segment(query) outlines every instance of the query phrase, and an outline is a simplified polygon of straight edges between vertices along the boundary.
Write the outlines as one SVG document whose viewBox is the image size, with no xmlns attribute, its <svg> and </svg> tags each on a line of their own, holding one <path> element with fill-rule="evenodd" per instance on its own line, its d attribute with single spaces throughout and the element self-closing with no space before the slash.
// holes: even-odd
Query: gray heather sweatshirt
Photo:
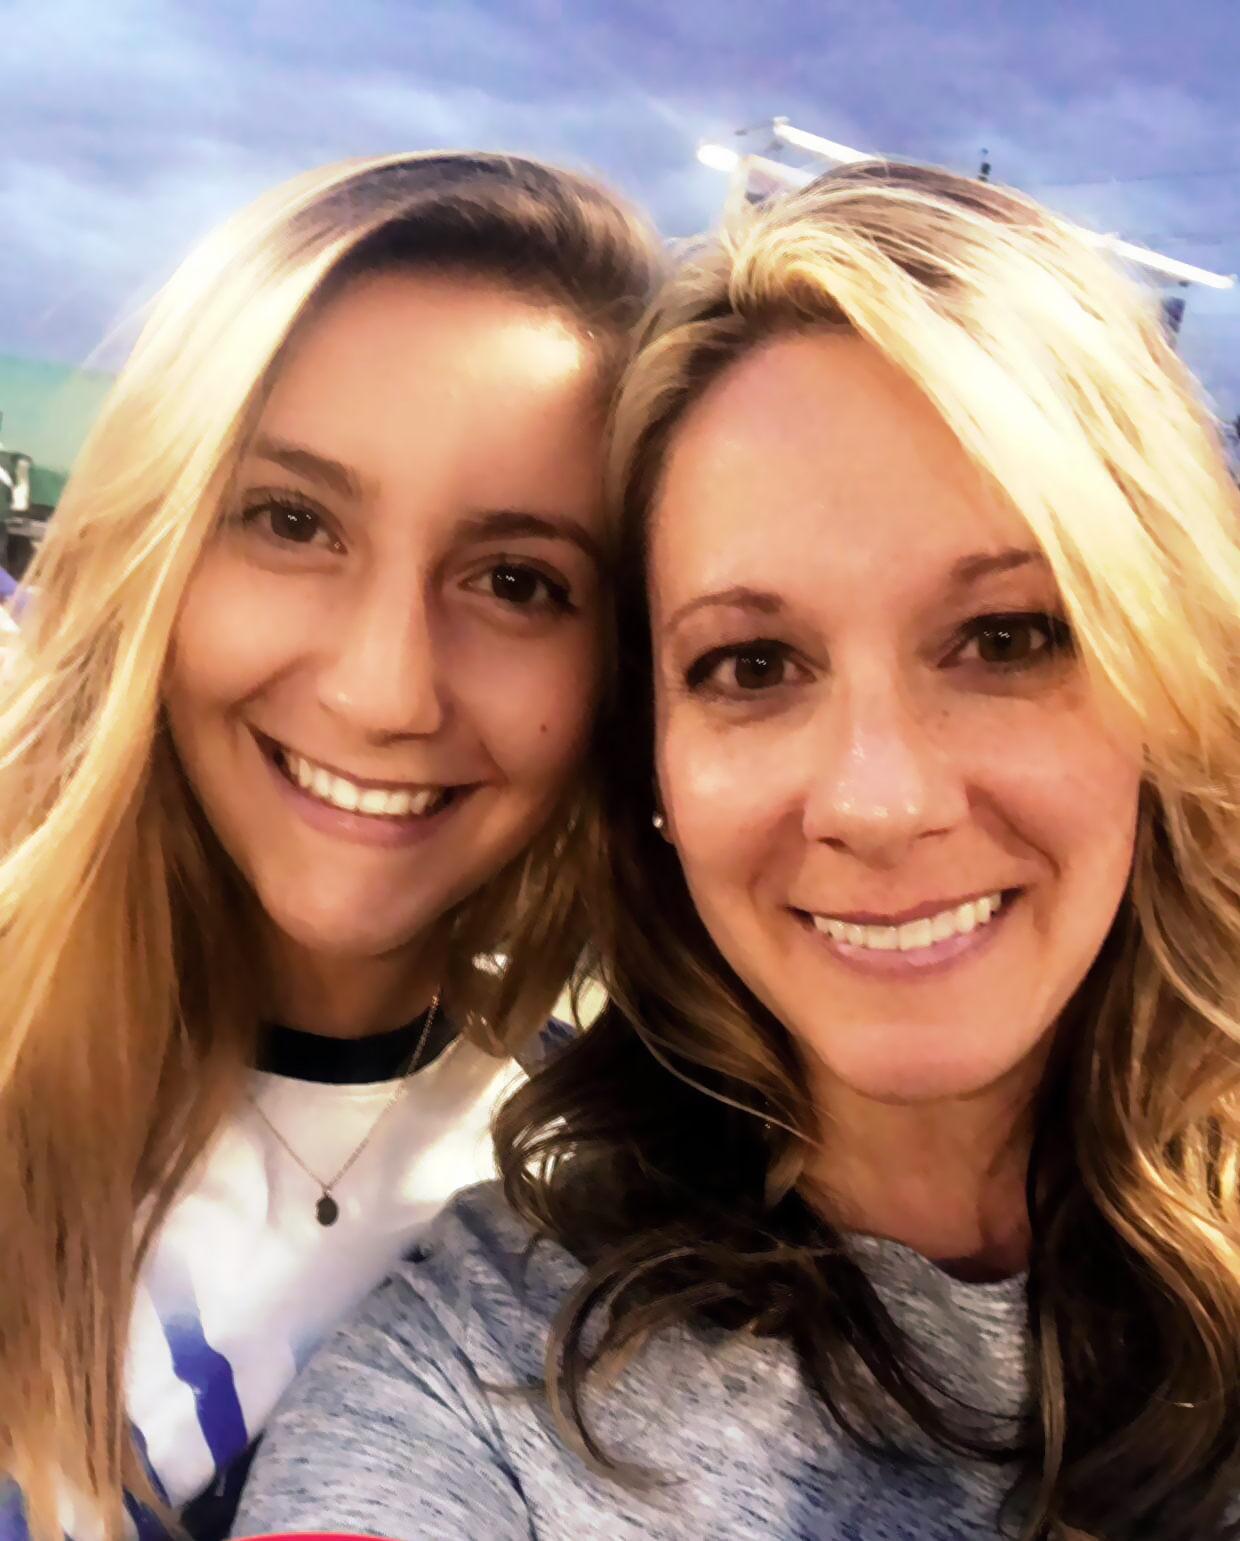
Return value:
<svg viewBox="0 0 1240 1541">
<path fill-rule="evenodd" d="M 1012 1474 L 929 1451 L 925 1465 L 871 1460 L 840 1434 L 804 1387 L 790 1350 L 779 1342 L 678 1328 L 652 1340 L 612 1386 L 586 1401 L 604 1449 L 658 1475 L 658 1485 L 644 1489 L 592 1473 L 562 1441 L 541 1397 L 493 1391 L 541 1380 L 547 1329 L 582 1269 L 565 1251 L 543 1240 L 531 1252 L 529 1232 L 506 1208 L 496 1185 L 486 1184 L 462 1193 L 433 1224 L 419 1250 L 317 1354 L 269 1426 L 237 1518 L 235 1537 L 304 1530 L 364 1533 L 404 1541 L 841 1541 L 991 1541 L 1001 1534 L 999 1508 Z M 1026 1386 L 1023 1279 L 985 1286 L 959 1283 L 903 1245 L 863 1240 L 859 1254 L 879 1293 L 950 1391 L 985 1413 L 1015 1415 Z"/>
</svg>

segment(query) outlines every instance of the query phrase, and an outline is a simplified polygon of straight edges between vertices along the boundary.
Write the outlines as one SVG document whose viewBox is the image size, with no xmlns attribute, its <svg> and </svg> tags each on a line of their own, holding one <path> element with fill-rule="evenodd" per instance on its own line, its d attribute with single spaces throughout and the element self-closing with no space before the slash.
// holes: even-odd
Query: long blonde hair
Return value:
<svg viewBox="0 0 1240 1541">
<path fill-rule="evenodd" d="M 36 1532 L 59 1536 L 55 1507 L 60 1484 L 100 1504 L 111 1533 L 120 1530 L 124 1486 L 150 1493 L 125 1432 L 123 1364 L 135 1268 L 173 1194 L 239 1092 L 257 1024 L 257 981 L 246 919 L 253 901 L 190 796 L 161 723 L 161 677 L 179 607 L 292 328 L 350 273 L 398 265 L 477 273 L 560 308 L 594 343 L 601 393 L 611 388 L 657 272 L 657 245 L 648 227 L 589 180 L 509 157 L 431 153 L 352 162 L 305 174 L 265 195 L 195 250 L 163 292 L 84 449 L 29 581 L 36 598 L 0 713 L 0 969 L 5 999 L 0 1039 L 0 1467 L 23 1488 Z M 529 852 L 445 920 L 446 988 L 465 1031 L 496 1053 L 512 1048 L 544 1019 L 585 938 L 576 881 L 594 829 L 591 777 L 586 773 Z M 473 968 L 474 954 L 502 947 L 509 963 L 499 976 Z"/>
<path fill-rule="evenodd" d="M 1240 1492 L 1240 500 L 1224 466 L 1220 435 L 1139 289 L 1067 225 L 1019 194 L 927 169 L 874 163 L 831 174 L 690 255 L 653 312 L 616 407 L 613 468 L 621 511 L 620 642 L 627 656 L 608 753 L 603 858 L 613 875 L 598 923 L 613 1006 L 599 1024 L 506 1107 L 499 1146 L 512 1201 L 593 1265 L 549 1351 L 549 1386 L 564 1429 L 606 1465 L 581 1416 L 581 1383 L 660 1325 L 699 1312 L 791 1340 L 812 1388 L 852 1434 L 865 1441 L 885 1427 L 875 1383 L 949 1450 L 1017 1462 L 1024 1535 L 1194 1538 L 1216 1533 L 1225 1505 Z M 882 352 L 925 392 L 994 490 L 1023 516 L 1054 567 L 1086 670 L 1145 743 L 1146 775 L 1132 881 L 1112 933 L 1061 1026 L 1059 1053 L 1041 1094 L 1028 1192 L 1034 1236 L 1027 1298 L 1034 1349 L 1028 1418 L 982 1439 L 929 1395 L 915 1360 L 831 1227 L 815 1226 L 795 1188 L 818 1127 L 796 1045 L 720 957 L 696 914 L 675 856 L 652 829 L 653 695 L 643 569 L 645 527 L 677 424 L 722 371 L 773 336 L 845 327 Z M 600 1300 L 612 1308 L 600 1345 L 586 1352 L 585 1323 Z"/>
</svg>

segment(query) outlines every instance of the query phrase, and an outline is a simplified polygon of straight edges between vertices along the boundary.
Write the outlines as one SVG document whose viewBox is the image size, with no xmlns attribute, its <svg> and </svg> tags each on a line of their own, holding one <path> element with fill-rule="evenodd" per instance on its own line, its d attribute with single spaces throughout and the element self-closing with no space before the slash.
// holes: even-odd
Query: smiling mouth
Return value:
<svg viewBox="0 0 1240 1541">
<path fill-rule="evenodd" d="M 468 788 L 453 786 L 416 786 L 354 781 L 271 740 L 265 740 L 265 748 L 280 774 L 293 786 L 315 801 L 344 812 L 377 819 L 401 821 L 430 819 L 447 807 Z"/>
<path fill-rule="evenodd" d="M 805 917 L 818 931 L 851 948 L 887 952 L 918 952 L 957 936 L 966 935 L 990 923 L 992 919 L 1019 896 L 1021 889 L 1011 889 L 992 893 L 971 901 L 899 925 L 857 924 L 826 915 L 807 913 Z"/>
</svg>

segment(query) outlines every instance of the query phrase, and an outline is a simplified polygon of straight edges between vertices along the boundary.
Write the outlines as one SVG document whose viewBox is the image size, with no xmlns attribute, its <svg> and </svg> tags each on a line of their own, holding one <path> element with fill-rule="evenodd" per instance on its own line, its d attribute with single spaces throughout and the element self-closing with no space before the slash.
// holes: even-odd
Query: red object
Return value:
<svg viewBox="0 0 1240 1541">
<path fill-rule="evenodd" d="M 256 1536 L 237 1538 L 237 1541 L 385 1541 L 385 1538 L 377 1538 L 360 1533 L 349 1533 L 298 1531 L 299 1532 L 266 1533 Z"/>
</svg>

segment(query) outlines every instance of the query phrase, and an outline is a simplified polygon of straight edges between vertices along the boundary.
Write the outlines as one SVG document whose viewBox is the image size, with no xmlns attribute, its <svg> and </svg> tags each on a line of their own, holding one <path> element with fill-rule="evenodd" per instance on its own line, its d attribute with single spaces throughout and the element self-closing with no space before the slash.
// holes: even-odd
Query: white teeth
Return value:
<svg viewBox="0 0 1240 1541">
<path fill-rule="evenodd" d="M 370 788 L 362 787 L 321 767 L 296 754 L 285 752 L 283 758 L 284 767 L 290 780 L 317 799 L 343 810 L 378 817 L 401 818 L 424 815 L 443 799 L 443 789 L 429 788 L 412 791 L 402 788 Z"/>
<path fill-rule="evenodd" d="M 346 811 L 356 811 L 361 790 L 355 785 L 337 776 L 332 778 L 331 783 L 330 800 L 336 806 Z"/>
<path fill-rule="evenodd" d="M 936 914 L 897 926 L 859 925 L 820 915 L 812 916 L 815 927 L 837 941 L 842 941 L 853 947 L 887 951 L 916 951 L 957 934 L 966 934 L 987 923 L 1002 906 L 1002 893 L 995 893 Z"/>
<path fill-rule="evenodd" d="M 930 919 L 925 918 L 902 925 L 899 929 L 900 951 L 908 951 L 927 946 L 931 943 L 932 925 Z"/>
</svg>

